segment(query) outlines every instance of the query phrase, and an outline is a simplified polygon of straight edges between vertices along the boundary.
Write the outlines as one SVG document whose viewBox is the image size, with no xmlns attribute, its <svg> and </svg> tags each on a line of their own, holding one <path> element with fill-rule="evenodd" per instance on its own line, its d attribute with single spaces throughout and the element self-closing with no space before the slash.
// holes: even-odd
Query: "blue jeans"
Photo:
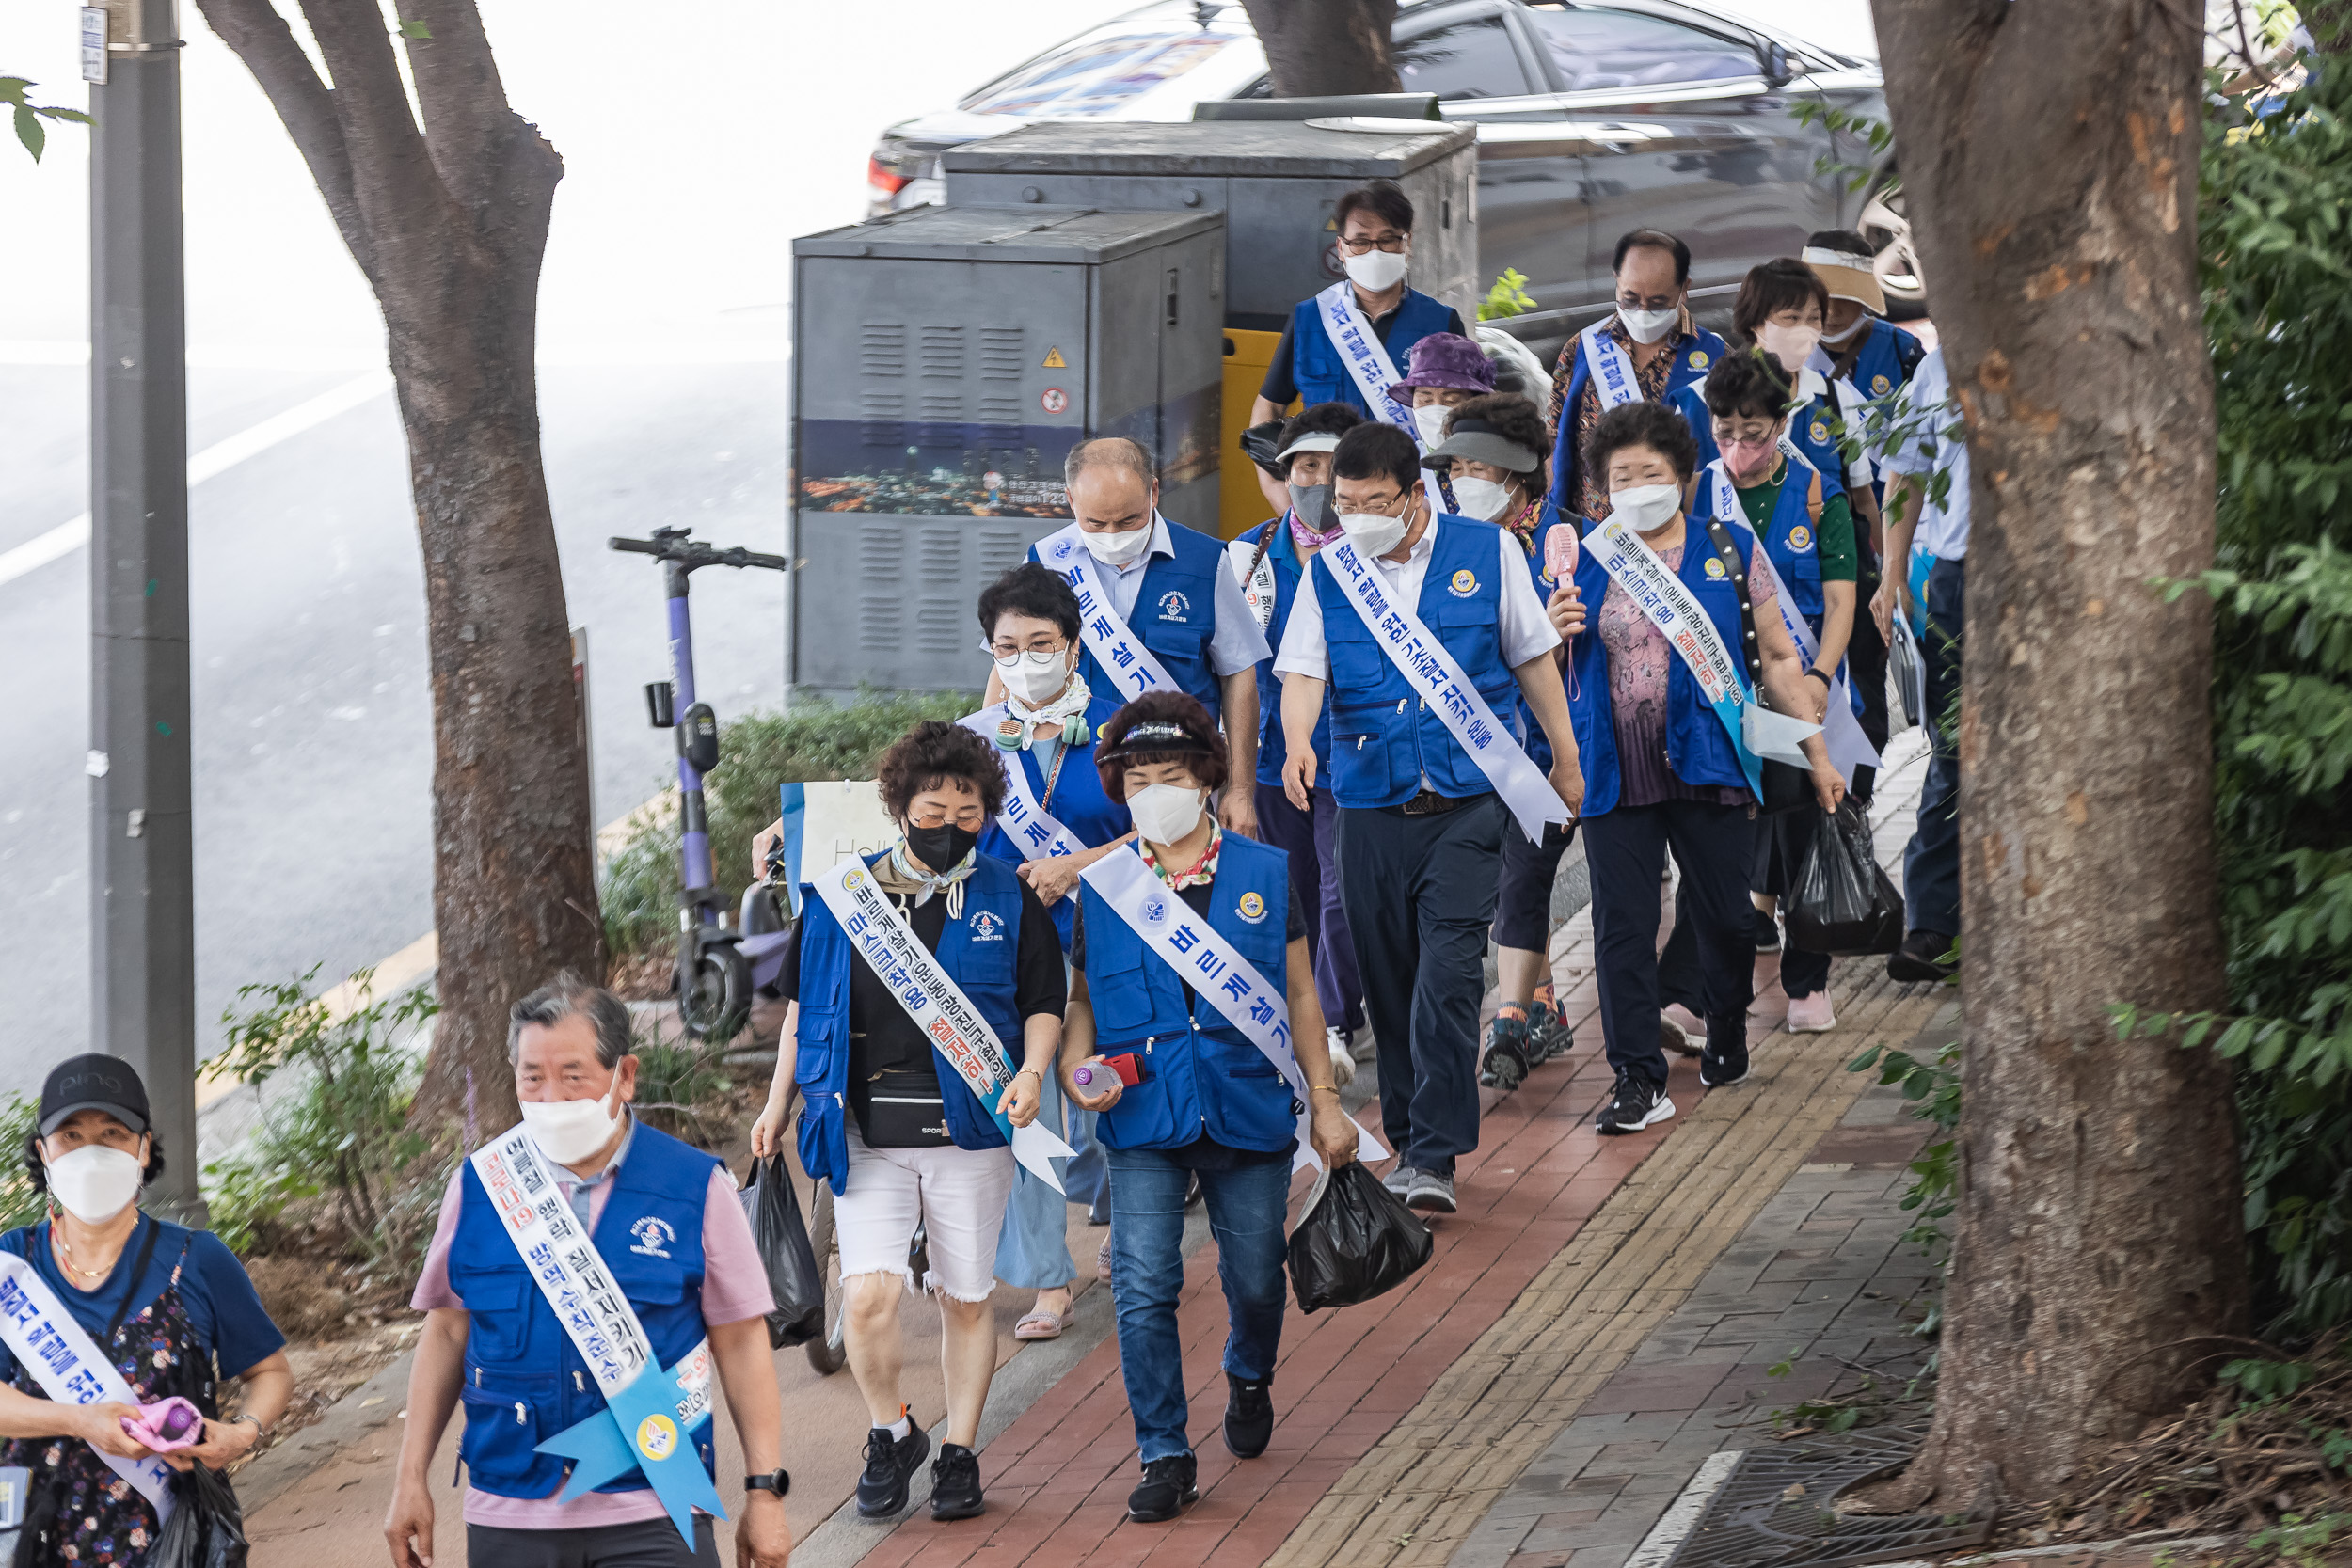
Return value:
<svg viewBox="0 0 2352 1568">
<path fill-rule="evenodd" d="M 1111 1179 L 1113 1285 L 1121 1368 L 1143 1463 L 1191 1452 L 1177 1307 L 1184 1276 L 1182 1244 L 1188 1170 L 1159 1149 L 1108 1149 Z M 1271 1378 L 1285 1308 L 1285 1214 L 1292 1166 L 1288 1157 L 1225 1170 L 1201 1170 L 1200 1176 L 1228 1304 L 1230 1330 L 1222 1364 L 1227 1372 L 1254 1382 Z"/>
<path fill-rule="evenodd" d="M 1949 939 L 1960 933 L 1961 847 L 1958 816 L 1959 760 L 1956 736 L 1947 736 L 1943 721 L 1962 679 L 1962 636 L 1964 614 L 1964 562 L 1938 559 L 1930 572 L 1925 601 L 1928 628 L 1922 641 L 1927 669 L 1927 727 L 1931 736 L 1931 754 L 1916 815 L 1915 832 L 1906 848 L 1904 871 L 1907 930 Z"/>
</svg>

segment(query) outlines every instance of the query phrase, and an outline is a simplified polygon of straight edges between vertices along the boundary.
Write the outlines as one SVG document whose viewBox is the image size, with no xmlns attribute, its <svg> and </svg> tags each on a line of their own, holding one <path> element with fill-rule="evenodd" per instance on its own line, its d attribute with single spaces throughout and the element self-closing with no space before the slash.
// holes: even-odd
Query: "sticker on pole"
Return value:
<svg viewBox="0 0 2352 1568">
<path fill-rule="evenodd" d="M 103 86 L 108 82 L 107 11 L 103 5 L 80 8 L 80 64 L 82 78 L 87 83 Z"/>
<path fill-rule="evenodd" d="M 1069 406 L 1069 398 L 1066 391 L 1059 388 L 1049 388 L 1041 394 L 1041 403 L 1043 411 L 1050 415 L 1058 415 L 1066 412 Z"/>
<path fill-rule="evenodd" d="M 1050 369 L 1064 369 L 1069 367 L 1067 361 L 1057 346 L 1050 346 L 1041 363 L 1041 368 Z"/>
</svg>

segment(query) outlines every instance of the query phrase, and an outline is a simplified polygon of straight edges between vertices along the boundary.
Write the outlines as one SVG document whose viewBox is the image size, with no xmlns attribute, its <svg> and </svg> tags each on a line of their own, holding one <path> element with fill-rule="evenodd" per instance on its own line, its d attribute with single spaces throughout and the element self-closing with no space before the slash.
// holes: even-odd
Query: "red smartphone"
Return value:
<svg viewBox="0 0 2352 1568">
<path fill-rule="evenodd" d="M 1551 529 L 1544 540 L 1546 573 L 1556 585 L 1569 580 L 1575 572 L 1579 558 L 1579 542 L 1574 524 L 1563 521 Z"/>
<path fill-rule="evenodd" d="M 1127 1086 L 1134 1086 L 1139 1084 L 1143 1076 L 1142 1066 L 1136 1055 L 1131 1053 L 1125 1053 L 1120 1054 L 1104 1057 L 1103 1064 L 1116 1073 L 1121 1084 Z"/>
</svg>

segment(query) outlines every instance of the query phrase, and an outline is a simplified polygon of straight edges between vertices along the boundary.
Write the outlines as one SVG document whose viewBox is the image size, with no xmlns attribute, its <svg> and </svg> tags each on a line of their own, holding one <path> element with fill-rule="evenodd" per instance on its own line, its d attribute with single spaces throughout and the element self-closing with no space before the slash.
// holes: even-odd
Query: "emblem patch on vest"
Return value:
<svg viewBox="0 0 2352 1568">
<path fill-rule="evenodd" d="M 1872 377 L 1871 389 L 1874 395 L 1884 396 L 1891 388 L 1890 379 L 1883 374 L 1879 374 Z"/>
<path fill-rule="evenodd" d="M 667 1259 L 673 1256 L 665 1248 L 676 1240 L 676 1233 L 669 1223 L 656 1216 L 646 1215 L 632 1223 L 630 1232 L 637 1242 L 629 1250 L 639 1255 Z"/>
<path fill-rule="evenodd" d="M 993 912 L 983 910 L 975 913 L 969 922 L 972 942 L 1002 942 L 1004 922 Z"/>
<path fill-rule="evenodd" d="M 668 1457 L 675 1449 L 678 1434 L 676 1426 L 666 1415 L 655 1414 L 647 1417 L 639 1424 L 635 1435 L 635 1446 L 646 1459 L 657 1463 Z"/>
<path fill-rule="evenodd" d="M 1182 592 L 1170 591 L 1160 598 L 1158 604 L 1164 620 L 1181 622 L 1187 620 L 1189 603 L 1187 598 Z"/>
<path fill-rule="evenodd" d="M 1709 364 L 1709 356 L 1703 350 L 1693 349 L 1689 356 L 1688 362 L 1692 369 L 1703 369 Z"/>
<path fill-rule="evenodd" d="M 1812 441 L 1817 445 L 1825 444 L 1828 438 L 1828 431 L 1825 421 L 1816 420 L 1810 425 L 1808 433 Z"/>
<path fill-rule="evenodd" d="M 1788 540 L 1792 549 L 1802 552 L 1809 548 L 1812 543 L 1812 536 L 1808 528 L 1803 525 L 1798 525 L 1789 530 Z"/>
<path fill-rule="evenodd" d="M 1457 597 L 1469 597 L 1478 590 L 1478 581 L 1473 572 L 1465 567 L 1453 574 L 1449 586 L 1451 593 Z"/>
<path fill-rule="evenodd" d="M 1236 912 L 1242 920 L 1254 925 L 1263 921 L 1268 911 L 1263 898 L 1254 890 L 1244 894 L 1239 900 Z"/>
<path fill-rule="evenodd" d="M 1716 578 L 1723 578 L 1727 574 L 1720 556 L 1710 556 L 1705 561 L 1705 569 L 1708 576 Z"/>
</svg>

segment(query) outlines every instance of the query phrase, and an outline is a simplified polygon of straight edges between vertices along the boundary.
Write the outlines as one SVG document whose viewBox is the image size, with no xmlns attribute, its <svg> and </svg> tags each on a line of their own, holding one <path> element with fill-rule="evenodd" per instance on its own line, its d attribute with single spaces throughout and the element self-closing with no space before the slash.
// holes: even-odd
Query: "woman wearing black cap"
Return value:
<svg viewBox="0 0 2352 1568">
<path fill-rule="evenodd" d="M 154 1543 L 170 1481 L 156 1464 L 183 1472 L 199 1461 L 216 1470 L 245 1454 L 284 1412 L 294 1386 L 283 1341 L 239 1262 L 216 1236 L 142 1214 L 137 1196 L 163 1169 L 163 1148 L 150 1128 L 146 1089 L 128 1063 L 99 1053 L 72 1057 L 50 1073 L 24 1154 L 32 1183 L 49 1198 L 50 1218 L 0 1236 L 0 1465 L 29 1468 L 32 1491 L 16 1564 L 144 1564 Z M 245 1406 L 233 1420 L 218 1420 L 217 1379 L 242 1378 Z M 191 1402 L 202 1418 L 199 1428 L 157 1408 L 172 1397 Z"/>
</svg>

